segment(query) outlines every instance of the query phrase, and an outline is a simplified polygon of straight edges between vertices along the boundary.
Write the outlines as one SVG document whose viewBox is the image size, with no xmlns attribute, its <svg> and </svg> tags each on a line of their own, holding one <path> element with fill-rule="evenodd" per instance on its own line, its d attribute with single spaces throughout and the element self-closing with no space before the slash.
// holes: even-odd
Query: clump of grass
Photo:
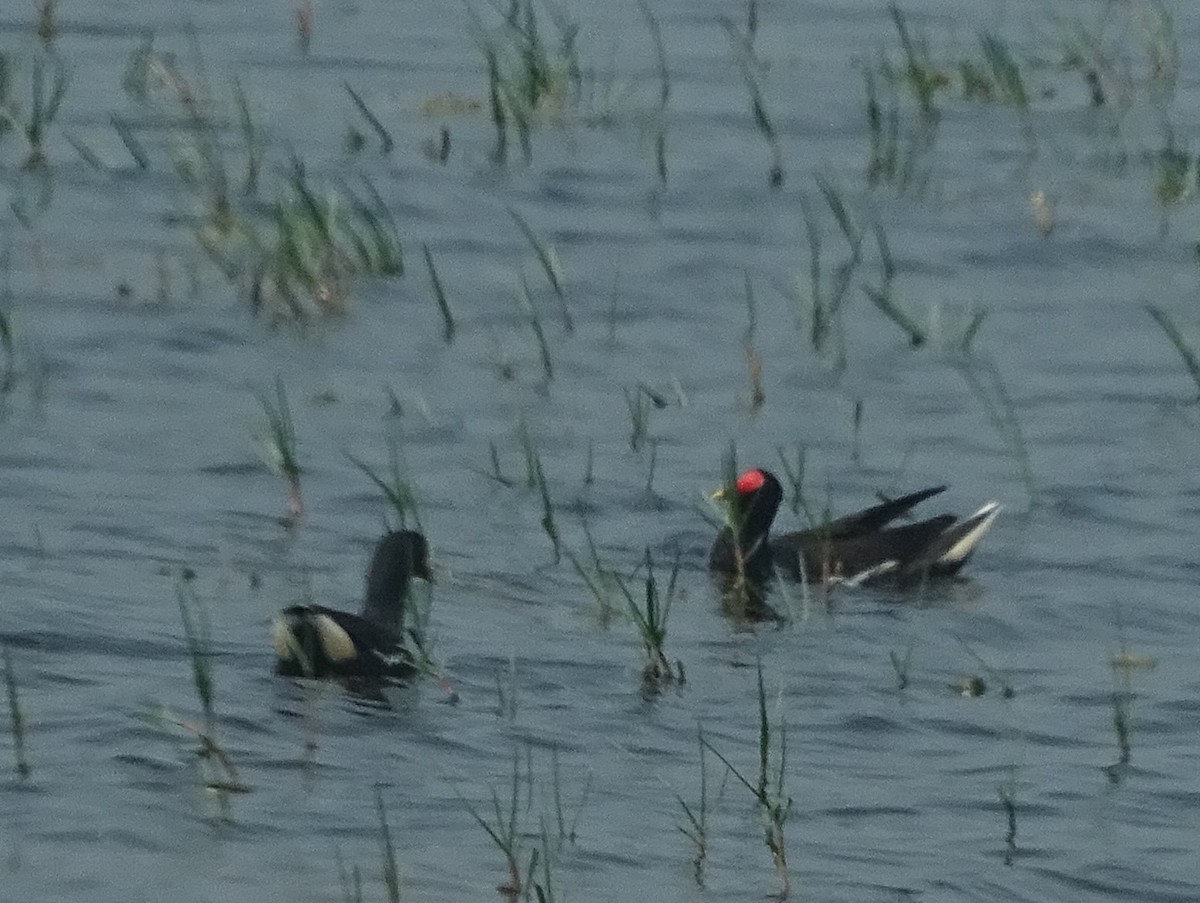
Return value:
<svg viewBox="0 0 1200 903">
<path fill-rule="evenodd" d="M 0 649 L 3 653 L 4 677 L 7 693 L 16 772 L 21 779 L 27 778 L 31 772 L 26 745 L 26 722 L 19 698 L 18 689 L 10 649 L 7 643 L 2 643 Z"/>
<path fill-rule="evenodd" d="M 1002 36 L 986 31 L 979 35 L 979 55 L 937 60 L 923 31 L 914 25 L 896 2 L 889 4 L 889 13 L 899 45 L 899 59 L 884 53 L 876 62 L 863 65 L 869 133 L 868 181 L 872 184 L 889 184 L 903 190 L 915 183 L 923 186 L 928 174 L 918 174 L 917 167 L 933 147 L 942 113 L 939 99 L 956 87 L 964 100 L 1005 104 L 1018 110 L 1023 134 L 1032 152 L 1035 143 L 1029 113 L 1030 93 L 1016 55 Z M 916 109 L 916 123 L 909 129 L 902 125 L 902 113 L 905 105 Z M 901 93 L 909 99 L 907 105 L 901 102 Z"/>
<path fill-rule="evenodd" d="M 919 117 L 914 127 L 902 127 L 900 98 L 894 79 L 888 77 L 887 63 L 862 64 L 866 100 L 866 111 L 869 139 L 867 169 L 867 180 L 870 185 L 889 185 L 902 192 L 913 189 L 919 192 L 924 191 L 929 175 L 926 167 L 921 166 L 929 156 L 937 135 L 936 122 Z"/>
<path fill-rule="evenodd" d="M 1093 108 L 1113 111 L 1109 114 L 1117 118 L 1130 109 L 1137 94 L 1144 90 L 1152 104 L 1163 111 L 1169 107 L 1177 87 L 1179 52 L 1173 17 L 1165 4 L 1157 2 L 1117 5 L 1100 13 L 1094 24 L 1086 22 L 1080 17 L 1060 20 L 1054 40 L 1058 49 L 1057 65 L 1064 70 L 1077 73 L 1084 79 Z M 1137 71 L 1131 60 L 1144 61 L 1145 71 Z"/>
<path fill-rule="evenodd" d="M 263 410 L 265 422 L 253 433 L 260 455 L 269 468 L 284 478 L 288 496 L 288 518 L 294 521 L 303 515 L 304 509 L 301 486 L 296 434 L 282 378 L 277 376 L 274 400 L 265 392 L 258 393 L 259 403 Z"/>
<path fill-rule="evenodd" d="M 644 602 L 640 604 L 624 582 L 617 577 L 617 584 L 626 599 L 629 612 L 641 639 L 647 660 L 641 674 L 644 692 L 652 695 L 658 693 L 667 685 L 685 680 L 682 663 L 677 660 L 674 664 L 667 658 L 664 647 L 667 634 L 667 623 L 672 603 L 677 593 L 677 579 L 681 561 L 681 550 L 677 550 L 665 593 L 660 592 L 655 574 L 652 554 L 647 547 L 643 561 L 646 573 L 644 585 Z"/>
<path fill-rule="evenodd" d="M 784 828 L 792 806 L 792 798 L 787 794 L 785 782 L 787 743 L 786 723 L 780 720 L 778 727 L 778 767 L 771 766 L 772 743 L 771 738 L 771 726 L 767 711 L 765 685 L 760 661 L 757 668 L 759 735 L 759 773 L 756 781 L 751 782 L 718 750 L 707 739 L 700 741 L 715 754 L 734 776 L 753 795 L 764 826 L 764 841 L 770 852 L 780 883 L 776 898 L 784 901 L 790 894 L 790 885 Z"/>
<path fill-rule="evenodd" d="M 946 89 L 952 83 L 949 74 L 933 60 L 926 37 L 921 31 L 910 26 L 908 19 L 897 3 L 891 2 L 888 8 L 895 28 L 903 56 L 899 69 L 898 81 L 909 90 L 925 123 L 936 123 L 940 116 L 936 98 L 939 91 Z"/>
<path fill-rule="evenodd" d="M 233 86 L 246 164 L 241 197 L 234 187 L 237 181 L 227 158 L 221 123 L 227 118 L 205 79 L 202 61 L 194 74 L 186 72 L 171 55 L 156 51 L 149 37 L 131 55 L 123 85 L 131 98 L 178 124 L 170 136 L 171 159 L 176 176 L 195 210 L 192 216 L 194 237 L 216 268 L 244 294 L 252 309 L 270 322 L 302 323 L 349 309 L 350 279 L 359 275 L 386 277 L 404 275 L 403 253 L 395 223 L 374 186 L 366 179 L 358 192 L 341 183 L 329 187 L 312 183 L 298 157 L 281 170 L 272 201 L 265 204 L 255 201 L 263 159 L 263 131 L 255 121 L 240 83 Z M 122 138 L 141 167 L 151 163 L 131 128 L 121 128 Z"/>
<path fill-rule="evenodd" d="M 995 97 L 1001 101 L 1017 108 L 1024 113 L 1028 111 L 1029 95 L 1025 86 L 1019 63 L 1006 42 L 993 33 L 984 32 L 979 37 L 982 54 L 990 70 L 992 83 L 995 87 Z"/>
<path fill-rule="evenodd" d="M 521 794 L 522 780 L 521 765 L 518 753 L 514 749 L 513 758 L 513 768 L 509 794 L 505 804 L 502 804 L 498 791 L 492 789 L 492 819 L 488 819 L 460 795 L 470 814 L 485 831 L 504 857 L 508 878 L 496 888 L 504 895 L 514 899 L 520 896 L 526 884 L 522 871 L 522 841 L 524 832 L 521 816 L 523 810 L 527 810 L 531 802 L 527 797 L 523 807 Z M 527 771 L 527 781 L 531 788 L 532 776 Z"/>
<path fill-rule="evenodd" d="M 1001 103 L 1015 107 L 1024 115 L 1028 113 L 1029 97 L 1019 63 L 1007 43 L 999 36 L 991 32 L 982 32 L 979 37 L 982 60 L 964 57 L 958 64 L 962 95 L 965 99 L 991 103 Z"/>
<path fill-rule="evenodd" d="M 309 182 L 303 162 L 294 159 L 261 234 L 250 220 L 240 219 L 225 231 L 218 222 L 198 231 L 200 243 L 222 270 L 248 283 L 251 309 L 273 322 L 285 321 L 302 323 L 323 315 L 344 313 L 349 307 L 349 279 L 358 272 L 382 276 L 401 276 L 404 272 L 403 254 L 394 220 L 372 184 L 366 181 L 364 197 L 344 188 L 321 190 Z"/>
<path fill-rule="evenodd" d="M 523 770 L 519 752 L 514 750 L 512 761 L 512 777 L 505 800 L 493 787 L 491 812 L 487 816 L 459 794 L 471 815 L 502 853 L 508 878 L 496 888 L 508 899 L 537 900 L 541 903 L 554 899 L 554 866 L 565 842 L 575 842 L 579 819 L 587 800 L 591 784 L 590 772 L 573 818 L 568 820 L 563 798 L 557 748 L 551 752 L 552 805 L 554 809 L 552 816 L 545 809 L 544 786 L 539 794 L 544 810 L 538 815 L 536 832 L 527 822 L 533 814 L 535 789 L 531 749 L 526 747 Z M 541 842 L 526 852 L 526 842 L 532 836 Z"/>
<path fill-rule="evenodd" d="M 579 27 L 555 7 L 549 7 L 549 25 L 531 0 L 509 0 L 498 25 L 490 28 L 469 5 L 473 36 L 483 59 L 488 81 L 489 110 L 497 135 L 492 157 L 498 164 L 506 161 L 510 131 L 515 131 L 526 163 L 532 159 L 532 131 L 539 122 L 560 118 L 578 105 L 582 95 L 583 71 L 577 45 Z"/>
</svg>

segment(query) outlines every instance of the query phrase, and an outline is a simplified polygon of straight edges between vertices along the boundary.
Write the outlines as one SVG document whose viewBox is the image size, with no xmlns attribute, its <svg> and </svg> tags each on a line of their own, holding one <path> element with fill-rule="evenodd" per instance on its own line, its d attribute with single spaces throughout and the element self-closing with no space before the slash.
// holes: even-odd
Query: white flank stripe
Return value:
<svg viewBox="0 0 1200 903">
<path fill-rule="evenodd" d="M 896 568 L 899 563 L 893 559 L 888 559 L 872 567 L 847 578 L 836 578 L 830 583 L 838 583 L 852 588 L 857 587 L 865 582 L 887 574 Z"/>
</svg>

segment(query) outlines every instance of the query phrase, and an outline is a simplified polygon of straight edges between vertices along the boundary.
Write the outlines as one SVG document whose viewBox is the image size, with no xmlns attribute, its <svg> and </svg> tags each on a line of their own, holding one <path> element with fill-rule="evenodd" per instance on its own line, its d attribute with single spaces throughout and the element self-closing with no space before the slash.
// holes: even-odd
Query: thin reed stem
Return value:
<svg viewBox="0 0 1200 903">
<path fill-rule="evenodd" d="M 7 643 L 1 643 L 0 647 L 3 657 L 5 682 L 8 701 L 16 772 L 22 780 L 30 775 L 31 769 L 28 759 L 26 743 L 26 724 L 18 693 L 18 687 L 12 662 L 11 651 Z"/>
</svg>

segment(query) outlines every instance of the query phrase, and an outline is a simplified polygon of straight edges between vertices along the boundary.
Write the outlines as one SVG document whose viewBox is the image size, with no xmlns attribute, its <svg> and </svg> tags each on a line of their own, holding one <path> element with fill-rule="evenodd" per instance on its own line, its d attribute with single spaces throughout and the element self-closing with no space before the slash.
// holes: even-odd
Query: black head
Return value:
<svg viewBox="0 0 1200 903">
<path fill-rule="evenodd" d="M 421 533 L 409 530 L 401 530 L 389 533 L 379 540 L 374 551 L 367 577 L 364 614 L 389 621 L 401 619 L 409 582 L 413 576 L 432 582 L 427 541 Z"/>
<path fill-rule="evenodd" d="M 725 501 L 729 506 L 729 527 L 721 533 L 710 557 L 710 565 L 717 570 L 731 574 L 743 569 L 750 579 L 764 579 L 771 574 L 771 556 L 768 534 L 783 497 L 783 489 L 777 478 L 768 471 L 756 468 L 745 471 L 732 484 L 716 493 L 713 497 Z"/>
<path fill-rule="evenodd" d="M 784 496 L 782 486 L 772 472 L 756 468 L 746 471 L 739 476 L 732 486 L 722 491 L 722 497 L 726 498 L 731 506 L 732 521 L 743 539 L 751 539 L 759 536 L 766 537 Z"/>
</svg>

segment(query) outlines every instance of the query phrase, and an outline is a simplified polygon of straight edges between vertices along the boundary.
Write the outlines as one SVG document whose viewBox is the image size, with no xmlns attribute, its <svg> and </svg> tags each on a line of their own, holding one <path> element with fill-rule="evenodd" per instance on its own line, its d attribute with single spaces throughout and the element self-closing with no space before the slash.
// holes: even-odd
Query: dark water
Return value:
<svg viewBox="0 0 1200 903">
<path fill-rule="evenodd" d="M 768 187 L 769 157 L 719 15 L 745 16 L 738 4 L 656 3 L 672 75 L 665 188 L 656 177 L 648 120 L 659 91 L 651 41 L 633 2 L 579 12 L 581 53 L 622 97 L 607 127 L 573 117 L 537 128 L 530 164 L 491 165 L 492 129 L 484 114 L 423 117 L 421 104 L 447 92 L 483 100 L 487 85 L 463 8 L 439 3 L 321 4 L 309 55 L 297 50 L 293 4 L 62 4 L 56 49 L 73 76 L 47 143 L 55 189 L 47 210 L 3 219 L 18 379 L 1 401 L 0 633 L 10 648 L 28 731 L 29 777 L 0 784 L 0 900 L 342 900 L 337 861 L 362 868 L 366 899 L 383 899 L 375 786 L 386 806 L 406 899 L 493 900 L 505 864 L 462 800 L 490 813 L 492 788 L 506 796 L 515 753 L 534 770 L 523 857 L 540 844 L 538 814 L 552 814 L 552 748 L 570 821 L 586 788 L 576 839 L 553 858 L 559 899 L 758 899 L 778 886 L 749 793 L 709 757 L 711 840 L 703 891 L 696 887 L 676 795 L 699 800 L 698 725 L 731 762 L 753 776 L 758 748 L 755 661 L 762 659 L 770 713 L 787 721 L 788 854 L 795 898 L 832 900 L 1195 900 L 1198 896 L 1196 642 L 1197 418 L 1185 369 L 1142 305 L 1155 302 L 1187 322 L 1196 287 L 1195 211 L 1186 198 L 1165 216 L 1153 190 L 1167 122 L 1186 149 L 1200 60 L 1196 28 L 1176 3 L 1177 92 L 1154 105 L 1144 41 L 1155 5 L 1104 14 L 1093 4 L 909 4 L 939 59 L 978 53 L 978 28 L 1009 40 L 1034 91 L 1026 132 L 1012 107 L 965 102 L 949 88 L 923 191 L 867 186 L 862 61 L 899 44 L 883 3 L 761 3 L 756 51 L 765 101 L 781 137 L 786 184 Z M 355 281 L 350 315 L 304 333 L 264 328 L 198 250 L 180 219 L 190 208 L 167 155 L 172 133 L 121 92 L 126 61 L 146 30 L 185 62 L 199 51 L 223 105 L 236 74 L 266 129 L 267 185 L 293 151 L 320 177 L 369 175 L 400 225 L 410 270 L 403 279 Z M 802 602 L 787 628 L 742 626 L 723 616 L 703 565 L 711 532 L 701 513 L 730 439 L 744 461 L 778 467 L 776 448 L 807 447 L 809 497 L 843 511 L 883 492 L 948 482 L 947 506 L 960 511 L 994 497 L 1007 507 L 961 586 L 917 599 L 867 591 Z M 273 678 L 266 632 L 272 611 L 309 595 L 352 608 L 385 506 L 346 453 L 385 467 L 389 437 L 402 449 L 443 578 L 433 591 L 436 652 L 462 699 L 455 707 L 432 681 L 390 691 L 385 705 Z M 665 561 L 677 545 L 684 560 L 666 648 L 686 666 L 687 685 L 647 700 L 640 691 L 641 644 L 623 616 L 607 624 L 581 579 L 552 555 L 516 437 L 523 419 L 541 455 L 565 544 L 582 551 L 584 515 L 607 565 L 631 572 L 649 545 Z M 220 734 L 250 791 L 221 805 L 202 785 L 191 737 L 138 716 L 166 707 L 187 721 L 200 718 L 170 573 L 189 566 L 212 619 Z M 816 173 L 838 187 L 868 237 L 844 312 L 846 370 L 813 350 L 786 290 L 809 279 L 801 196 L 820 217 L 828 272 L 847 251 L 817 187 Z M 295 531 L 282 529 L 283 489 L 257 460 L 250 435 L 262 416 L 255 395 L 280 375 L 293 401 L 308 512 Z M 1132 72 L 1130 109 L 1092 109 L 1083 77 L 1051 66 L 1078 25 L 1102 35 L 1115 93 L 1123 66 Z M 860 290 L 880 279 L 873 222 L 890 240 L 900 301 L 922 325 L 939 318 L 928 347 L 914 350 Z M 1021 431 L 1037 490 L 1032 501 L 1018 459 L 962 373 L 999 373 Z M 1158 665 L 1130 673 L 1129 766 L 1119 769 L 1110 657 L 1122 647 Z M 555 245 L 565 275 L 572 334 L 509 207 Z M 624 391 L 641 382 L 687 402 L 649 412 L 647 444 L 633 452 Z M 27 97 L 34 40 L 23 10 L 7 10 L 0 37 Z M 543 317 L 555 373 L 549 383 L 513 294 L 522 269 Z M 745 354 L 745 279 L 753 285 L 765 404 L 752 412 Z M 447 346 L 418 249 L 434 252 L 460 331 Z M 30 189 L 19 135 L 3 137 L 4 198 L 20 207 Z M 349 81 L 391 130 L 397 148 L 385 157 L 342 85 Z M 138 122 L 152 165 L 139 171 L 109 122 L 113 113 Z M 988 309 L 968 360 L 950 349 L 971 308 Z M 1028 198 L 1039 189 L 1056 203 L 1052 235 L 1037 230 Z M 453 139 L 444 167 L 419 150 L 445 124 Z M 988 680 L 984 697 L 962 698 L 948 684 L 973 673 Z M 889 654 L 911 650 L 908 688 L 899 691 Z M 516 488 L 490 479 L 489 442 Z M 94 170 L 70 146 L 70 133 L 105 164 Z M 343 145 L 350 124 L 369 137 L 357 155 Z M 502 712 L 497 680 L 516 709 Z"/>
</svg>

